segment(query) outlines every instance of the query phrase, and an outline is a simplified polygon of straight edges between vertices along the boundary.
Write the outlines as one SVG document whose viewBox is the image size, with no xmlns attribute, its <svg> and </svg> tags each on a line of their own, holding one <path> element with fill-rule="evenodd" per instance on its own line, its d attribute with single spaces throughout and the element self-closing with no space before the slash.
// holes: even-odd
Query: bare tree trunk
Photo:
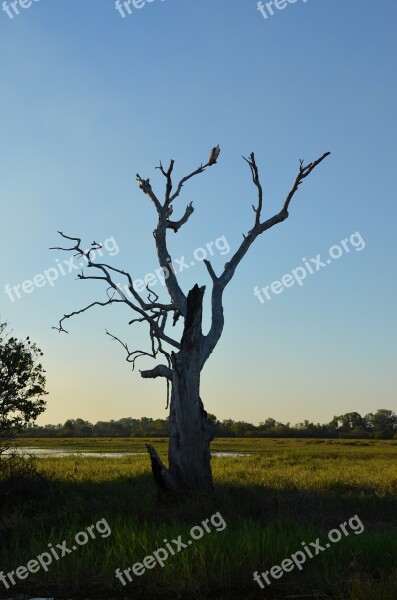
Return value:
<svg viewBox="0 0 397 600">
<path fill-rule="evenodd" d="M 210 461 L 210 443 L 213 438 L 214 425 L 206 419 L 207 415 L 200 397 L 200 360 L 202 337 L 202 305 L 205 288 L 195 285 L 189 293 L 187 300 L 187 312 L 180 352 L 172 354 L 172 388 L 170 410 L 169 469 L 165 468 L 154 449 L 149 445 L 148 448 L 152 461 L 153 474 L 157 484 L 162 490 L 179 490 L 209 492 L 213 490 L 213 485 Z"/>
<path fill-rule="evenodd" d="M 158 221 L 154 234 L 159 264 L 166 276 L 165 282 L 171 301 L 165 303 L 146 285 L 148 295 L 146 300 L 135 290 L 132 277 L 130 273 L 107 264 L 96 262 L 90 256 L 102 246 L 93 240 L 90 250 L 83 249 L 81 238 L 68 236 L 59 231 L 61 237 L 72 242 L 71 247 L 56 249 L 74 253 L 85 260 L 88 268 L 94 270 L 94 275 L 88 275 L 83 272 L 76 277 L 81 280 L 102 280 L 107 285 L 106 300 L 92 302 L 83 308 L 64 315 L 56 328 L 60 332 L 66 332 L 63 322 L 96 306 L 109 306 L 118 302 L 128 306 L 135 316 L 128 324 L 145 323 L 149 328 L 151 351 L 138 350 L 130 351 L 128 345 L 115 336 L 107 332 L 110 337 L 120 343 L 127 353 L 126 359 L 134 367 L 137 359 L 144 356 L 156 359 L 159 354 L 166 358 L 166 364 L 157 364 L 154 368 L 141 371 L 142 378 L 166 378 L 168 386 L 172 387 L 170 409 L 169 467 L 164 466 L 153 446 L 147 444 L 154 480 L 161 491 L 208 492 L 213 489 L 210 461 L 210 443 L 213 438 L 214 425 L 208 420 L 200 396 L 200 373 L 221 337 L 224 325 L 223 295 L 237 268 L 252 245 L 260 235 L 288 218 L 291 201 L 303 181 L 330 153 L 326 153 L 306 166 L 303 160 L 299 160 L 299 171 L 280 211 L 267 219 L 262 221 L 263 193 L 254 154 L 245 159 L 249 166 L 258 197 L 257 205 L 252 205 L 255 216 L 253 227 L 245 234 L 239 247 L 218 276 L 209 260 L 203 262 L 212 281 L 211 310 L 211 328 L 205 337 L 202 333 L 202 307 L 205 287 L 193 286 L 187 297 L 180 286 L 174 270 L 167 243 L 167 233 L 170 228 L 176 233 L 190 218 L 194 211 L 191 201 L 187 206 L 183 215 L 179 220 L 170 220 L 176 202 L 185 184 L 194 177 L 203 173 L 207 168 L 216 164 L 220 149 L 218 144 L 212 150 L 208 161 L 181 179 L 173 189 L 174 159 L 166 171 L 161 162 L 158 168 L 166 180 L 164 203 L 159 200 L 148 179 L 136 176 L 139 187 L 152 202 L 158 214 Z M 180 342 L 167 333 L 167 323 L 172 315 L 174 325 L 181 316 L 184 320 L 184 331 Z M 122 286 L 115 281 L 116 276 L 126 278 L 129 293 L 125 293 L 126 285 Z"/>
</svg>

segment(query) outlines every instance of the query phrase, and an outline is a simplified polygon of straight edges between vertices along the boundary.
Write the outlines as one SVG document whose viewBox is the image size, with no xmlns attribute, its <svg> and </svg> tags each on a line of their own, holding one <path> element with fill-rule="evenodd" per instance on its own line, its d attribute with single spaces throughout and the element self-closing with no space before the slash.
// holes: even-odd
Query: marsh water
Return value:
<svg viewBox="0 0 397 600">
<path fill-rule="evenodd" d="M 113 452 L 95 452 L 75 451 L 52 448 L 42 448 L 24 447 L 20 449 L 23 454 L 39 457 L 69 457 L 73 456 L 86 457 L 119 458 L 134 456 L 146 455 L 146 452 L 121 452 L 117 451 Z M 251 453 L 239 452 L 213 452 L 210 454 L 214 457 L 232 457 L 249 456 Z M 5 451 L 6 454 L 11 451 Z"/>
</svg>

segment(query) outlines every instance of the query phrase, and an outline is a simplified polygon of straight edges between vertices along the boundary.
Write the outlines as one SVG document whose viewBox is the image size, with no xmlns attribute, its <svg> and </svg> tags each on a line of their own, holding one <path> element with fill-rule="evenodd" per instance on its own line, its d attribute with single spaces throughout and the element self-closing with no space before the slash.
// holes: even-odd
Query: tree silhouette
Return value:
<svg viewBox="0 0 397 600">
<path fill-rule="evenodd" d="M 134 366 L 137 359 L 143 356 L 155 358 L 162 357 L 163 361 L 152 369 L 140 371 L 143 378 L 164 378 L 170 391 L 169 415 L 170 431 L 168 459 L 169 465 L 165 466 L 152 446 L 147 444 L 155 480 L 160 489 L 176 491 L 196 491 L 207 492 L 213 489 L 212 474 L 210 464 L 210 443 L 213 438 L 214 424 L 208 419 L 200 395 L 200 378 L 202 369 L 220 339 L 224 325 L 223 295 L 238 266 L 255 240 L 263 233 L 288 218 L 291 201 L 301 183 L 330 153 L 325 153 L 318 159 L 305 166 L 301 159 L 298 173 L 280 211 L 270 218 L 262 221 L 263 193 L 254 153 L 244 159 L 248 164 L 257 195 L 257 204 L 253 205 L 254 221 L 252 228 L 243 237 L 243 241 L 221 273 L 217 275 L 210 261 L 203 260 L 212 282 L 211 301 L 211 326 L 206 336 L 202 331 L 203 299 L 206 286 L 194 285 L 186 295 L 181 288 L 174 270 L 167 242 L 167 234 L 170 229 L 176 233 L 188 222 L 194 210 L 191 202 L 187 205 L 183 214 L 178 220 L 171 220 L 175 206 L 185 184 L 194 177 L 204 173 L 207 168 L 216 164 L 220 149 L 211 152 L 209 161 L 181 179 L 174 189 L 173 179 L 174 159 L 165 170 L 161 162 L 158 168 L 165 179 L 165 198 L 161 201 L 148 180 L 136 175 L 139 188 L 150 199 L 158 215 L 157 225 L 153 233 L 159 262 L 164 274 L 170 301 L 164 304 L 147 284 L 147 299 L 134 289 L 132 277 L 129 272 L 95 261 L 91 255 L 100 246 L 94 241 L 89 251 L 83 250 L 81 238 L 69 236 L 59 232 L 62 237 L 72 242 L 69 248 L 59 247 L 55 249 L 71 252 L 84 259 L 88 269 L 95 274 L 90 275 L 83 271 L 77 276 L 81 280 L 102 280 L 106 286 L 107 299 L 92 302 L 88 306 L 65 315 L 59 320 L 58 332 L 65 332 L 64 321 L 97 306 L 109 306 L 117 303 L 129 307 L 135 316 L 128 324 L 145 323 L 148 328 L 150 343 L 150 350 L 130 350 L 127 344 L 108 332 L 111 337 L 121 343 L 127 354 L 127 359 Z M 174 339 L 169 330 L 170 319 L 174 325 L 179 318 L 183 318 L 183 333 L 181 339 Z M 130 294 L 126 294 L 124 288 L 115 282 L 115 276 L 125 278 Z"/>
<path fill-rule="evenodd" d="M 0 326 L 0 444 L 4 448 L 6 440 L 15 433 L 20 432 L 23 428 L 32 423 L 45 409 L 46 402 L 43 398 L 47 393 L 45 389 L 45 372 L 39 360 L 43 354 L 36 344 L 32 343 L 28 336 L 24 342 L 19 340 L 7 333 L 7 324 L 3 322 Z"/>
</svg>

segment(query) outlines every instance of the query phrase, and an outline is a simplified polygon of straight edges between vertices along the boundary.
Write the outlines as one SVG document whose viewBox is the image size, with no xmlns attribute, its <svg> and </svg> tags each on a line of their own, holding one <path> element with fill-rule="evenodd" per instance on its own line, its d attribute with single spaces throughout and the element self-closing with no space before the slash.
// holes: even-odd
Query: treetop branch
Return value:
<svg viewBox="0 0 397 600">
<path fill-rule="evenodd" d="M 277 224 L 287 219 L 289 215 L 288 211 L 289 205 L 300 184 L 331 152 L 326 152 L 321 157 L 305 166 L 301 160 L 298 174 L 295 180 L 294 184 L 285 201 L 280 212 L 262 222 L 260 220 L 263 203 L 263 194 L 259 176 L 259 172 L 253 151 L 247 159 L 243 157 L 250 167 L 252 178 L 258 194 L 258 205 L 253 207 L 255 214 L 255 221 L 254 226 L 243 239 L 239 247 L 230 260 L 225 265 L 222 274 L 217 278 L 208 262 L 204 261 L 214 283 L 212 293 L 212 317 L 210 330 L 204 338 L 201 355 L 201 365 L 203 366 L 219 340 L 224 327 L 223 304 L 223 294 L 224 290 L 233 277 L 237 267 L 255 240 L 263 233 Z"/>
<path fill-rule="evenodd" d="M 299 160 L 300 164 L 299 172 L 296 178 L 293 186 L 286 199 L 284 203 L 283 209 L 288 210 L 289 205 L 292 198 L 296 192 L 300 184 L 303 180 L 305 178 L 312 172 L 314 168 L 318 165 L 327 157 L 332 153 L 326 151 L 320 158 L 315 161 L 310 163 L 306 166 L 303 166 L 303 160 Z"/>
</svg>

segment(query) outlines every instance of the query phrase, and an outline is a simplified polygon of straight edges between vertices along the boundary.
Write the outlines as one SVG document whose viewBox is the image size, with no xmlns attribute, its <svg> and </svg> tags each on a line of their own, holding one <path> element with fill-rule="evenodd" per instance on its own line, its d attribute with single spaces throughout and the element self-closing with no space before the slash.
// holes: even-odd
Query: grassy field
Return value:
<svg viewBox="0 0 397 600">
<path fill-rule="evenodd" d="M 11 572 L 65 539 L 71 548 L 76 534 L 104 517 L 112 530 L 110 537 L 94 539 L 50 566 L 47 573 L 32 574 L 7 592 L 0 581 L 0 596 L 7 597 L 24 593 L 77 600 L 85 598 L 130 598 L 257 599 L 308 598 L 348 600 L 395 600 L 397 596 L 397 441 L 296 440 L 280 439 L 221 439 L 214 442 L 211 449 L 222 452 L 249 452 L 248 456 L 214 457 L 212 461 L 216 490 L 214 497 L 198 500 L 190 499 L 183 502 L 159 501 L 152 481 L 148 456 L 102 457 L 46 457 L 38 459 L 38 468 L 45 477 L 40 481 L 15 482 L 13 492 L 0 487 L 0 571 Z M 191 528 L 219 511 L 227 525 L 223 531 L 212 531 L 166 561 L 164 568 L 156 566 L 124 587 L 115 577 L 115 568 L 126 569 L 164 545 L 164 538 L 189 540 Z M 302 548 L 301 542 L 327 541 L 328 532 L 350 519 L 357 514 L 366 529 L 359 536 L 353 532 L 305 563 L 301 572 L 296 568 L 261 590 L 253 580 L 253 571 L 265 572 Z M 24 446 L 79 451 L 145 452 L 144 439 L 104 439 L 23 440 Z M 162 455 L 166 453 L 167 439 L 151 440 Z"/>
</svg>

